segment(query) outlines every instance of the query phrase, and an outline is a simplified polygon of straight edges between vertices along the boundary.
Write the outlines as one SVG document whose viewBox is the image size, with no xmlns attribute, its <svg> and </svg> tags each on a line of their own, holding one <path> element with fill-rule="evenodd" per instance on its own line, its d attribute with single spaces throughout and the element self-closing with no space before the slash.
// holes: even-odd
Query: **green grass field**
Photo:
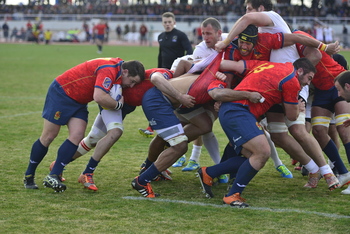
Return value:
<svg viewBox="0 0 350 234">
<path fill-rule="evenodd" d="M 318 188 L 309 190 L 302 187 L 308 181 L 298 171 L 294 171 L 289 158 L 282 150 L 278 149 L 281 158 L 294 175 L 294 179 L 282 179 L 269 160 L 245 190 L 243 196 L 251 207 L 244 209 L 237 209 L 222 205 L 222 198 L 226 191 L 226 184 L 219 184 L 213 188 L 214 198 L 208 199 L 202 194 L 199 181 L 194 172 L 182 172 L 180 168 L 173 168 L 173 181 L 152 182 L 155 191 L 161 193 L 162 197 L 154 199 L 143 199 L 130 185 L 132 179 L 138 174 L 140 165 L 146 157 L 150 140 L 141 136 L 138 132 L 138 128 L 147 127 L 147 122 L 140 107 L 126 118 L 124 135 L 103 159 L 96 170 L 94 178 L 99 190 L 94 192 L 83 189 L 81 184 L 77 183 L 78 176 L 83 171 L 91 153 L 68 165 L 64 173 L 68 189 L 63 193 L 54 193 L 52 189 L 43 188 L 42 180 L 48 173 L 48 167 L 55 158 L 58 147 L 67 136 L 67 129 L 63 127 L 60 134 L 52 144 L 47 155 L 38 168 L 35 178 L 40 190 L 26 190 L 23 186 L 23 175 L 26 169 L 32 144 L 40 136 L 43 122 L 41 113 L 47 89 L 54 78 L 66 70 L 86 60 L 98 57 L 95 45 L 46 45 L 24 44 L 0 44 L 0 68 L 1 74 L 0 97 L 0 149 L 2 153 L 0 179 L 0 222 L 1 226 L 0 233 L 235 233 L 349 233 L 350 213 L 350 196 L 340 194 L 340 188 L 330 193 L 324 180 L 320 181 Z M 147 69 L 157 66 L 158 47 L 104 46 L 103 57 L 120 57 L 125 60 L 136 59 L 142 61 Z M 219 141 L 221 151 L 228 141 L 217 120 L 213 129 Z M 204 148 L 200 160 L 201 166 L 211 166 L 212 161 Z M 90 103 L 89 107 L 90 115 L 89 129 L 98 110 L 96 103 Z M 346 165 L 350 168 L 342 147 L 341 154 Z M 350 62 L 350 52 L 342 52 L 346 57 Z"/>
</svg>

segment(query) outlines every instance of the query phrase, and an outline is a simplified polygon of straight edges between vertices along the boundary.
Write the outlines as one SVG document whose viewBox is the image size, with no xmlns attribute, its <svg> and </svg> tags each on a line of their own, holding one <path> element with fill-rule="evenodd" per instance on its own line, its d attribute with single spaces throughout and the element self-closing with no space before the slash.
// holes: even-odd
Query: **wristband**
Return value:
<svg viewBox="0 0 350 234">
<path fill-rule="evenodd" d="M 321 42 L 317 48 L 322 51 L 326 51 L 328 46 L 325 44 Z"/>
<path fill-rule="evenodd" d="M 227 37 L 223 42 L 226 46 L 230 44 L 231 42 Z"/>
<path fill-rule="evenodd" d="M 122 109 L 123 105 L 123 103 L 117 101 L 117 104 L 115 108 L 113 109 L 118 110 Z"/>
</svg>

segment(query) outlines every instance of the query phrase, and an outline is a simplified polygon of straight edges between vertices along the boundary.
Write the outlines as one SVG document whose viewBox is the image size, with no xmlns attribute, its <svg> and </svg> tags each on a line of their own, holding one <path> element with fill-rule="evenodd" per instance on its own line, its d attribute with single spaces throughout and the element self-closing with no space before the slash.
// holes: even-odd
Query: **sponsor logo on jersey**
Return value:
<svg viewBox="0 0 350 234">
<path fill-rule="evenodd" d="M 105 77 L 105 78 L 102 85 L 103 85 L 103 87 L 107 89 L 111 86 L 112 82 L 111 78 L 107 77 Z"/>
<path fill-rule="evenodd" d="M 60 119 L 61 115 L 61 112 L 59 111 L 57 111 L 54 116 L 55 121 L 56 120 Z"/>
</svg>

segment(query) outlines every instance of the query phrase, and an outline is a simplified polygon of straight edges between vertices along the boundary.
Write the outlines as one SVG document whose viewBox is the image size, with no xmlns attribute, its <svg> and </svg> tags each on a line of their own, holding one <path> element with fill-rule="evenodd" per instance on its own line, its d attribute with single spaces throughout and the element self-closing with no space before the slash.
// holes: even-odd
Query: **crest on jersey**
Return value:
<svg viewBox="0 0 350 234">
<path fill-rule="evenodd" d="M 178 37 L 177 36 L 173 36 L 172 41 L 172 42 L 176 42 Z"/>
<path fill-rule="evenodd" d="M 263 130 L 262 126 L 257 122 L 256 121 L 256 126 L 257 126 L 259 130 Z"/>
<path fill-rule="evenodd" d="M 61 115 L 61 112 L 59 111 L 57 111 L 54 116 L 55 121 L 56 120 L 60 119 Z"/>
<path fill-rule="evenodd" d="M 111 86 L 112 82 L 111 78 L 107 77 L 105 77 L 105 78 L 102 85 L 103 85 L 104 88 L 107 89 Z"/>
</svg>

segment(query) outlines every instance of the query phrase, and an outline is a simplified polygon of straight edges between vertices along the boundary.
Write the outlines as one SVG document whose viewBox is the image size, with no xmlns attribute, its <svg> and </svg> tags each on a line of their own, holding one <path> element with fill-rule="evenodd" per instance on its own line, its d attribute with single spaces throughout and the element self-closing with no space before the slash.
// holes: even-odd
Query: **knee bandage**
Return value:
<svg viewBox="0 0 350 234">
<path fill-rule="evenodd" d="M 305 125 L 305 114 L 304 112 L 300 112 L 298 117 L 295 121 L 291 121 L 286 118 L 285 119 L 286 124 L 288 128 L 292 126 L 292 125 L 299 124 Z"/>
<path fill-rule="evenodd" d="M 90 151 L 91 149 L 95 147 L 98 141 L 103 138 L 106 134 L 106 133 L 97 128 L 93 126 L 87 137 L 84 138 L 79 144 L 77 151 L 82 155 L 83 155 Z"/>
<path fill-rule="evenodd" d="M 113 122 L 112 122 L 108 124 L 107 123 L 106 128 L 108 132 L 109 130 L 117 128 L 121 130 L 122 131 L 124 130 L 123 123 Z"/>
<path fill-rule="evenodd" d="M 349 119 L 350 119 L 350 115 L 349 113 L 346 113 L 338 115 L 335 116 L 335 120 L 336 126 L 342 125 L 344 122 L 345 121 Z"/>
<path fill-rule="evenodd" d="M 319 125 L 327 128 L 328 128 L 331 121 L 331 118 L 327 116 L 316 116 L 318 117 L 313 117 L 311 120 L 312 127 L 313 126 Z"/>
<path fill-rule="evenodd" d="M 174 146 L 182 142 L 187 141 L 188 141 L 188 139 L 186 135 L 181 135 L 177 136 L 168 140 L 167 142 L 171 145 L 169 146 Z"/>
<path fill-rule="evenodd" d="M 279 133 L 288 132 L 288 129 L 285 123 L 283 122 L 269 122 L 267 127 L 269 132 L 272 133 Z"/>
</svg>

